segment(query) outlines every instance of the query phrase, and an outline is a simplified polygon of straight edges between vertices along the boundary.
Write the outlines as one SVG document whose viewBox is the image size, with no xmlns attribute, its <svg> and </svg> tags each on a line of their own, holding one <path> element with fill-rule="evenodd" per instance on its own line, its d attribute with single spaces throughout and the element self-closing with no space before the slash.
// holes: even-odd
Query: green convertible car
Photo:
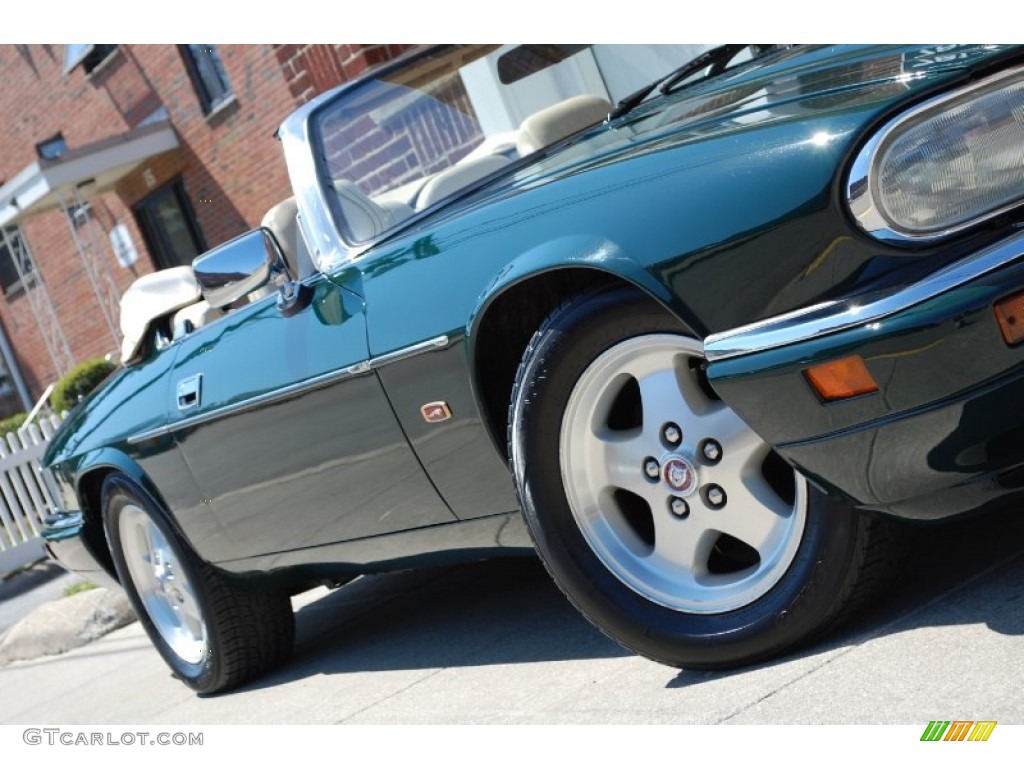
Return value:
<svg viewBox="0 0 1024 768">
<path fill-rule="evenodd" d="M 288 117 L 278 132 L 295 195 L 269 210 L 261 227 L 176 268 L 141 277 L 122 301 L 122 365 L 106 384 L 73 411 L 47 449 L 43 474 L 60 503 L 45 533 L 51 553 L 68 568 L 120 583 L 161 655 L 184 682 L 204 694 L 240 685 L 285 660 L 294 638 L 291 593 L 372 572 L 535 551 L 571 602 L 605 633 L 639 653 L 670 665 L 711 670 L 768 659 L 819 636 L 869 600 L 899 564 L 893 519 L 936 520 L 1006 502 L 1024 488 L 1024 49 L 1009 46 L 683 46 L 482 45 L 424 48 L 310 102 Z"/>
</svg>

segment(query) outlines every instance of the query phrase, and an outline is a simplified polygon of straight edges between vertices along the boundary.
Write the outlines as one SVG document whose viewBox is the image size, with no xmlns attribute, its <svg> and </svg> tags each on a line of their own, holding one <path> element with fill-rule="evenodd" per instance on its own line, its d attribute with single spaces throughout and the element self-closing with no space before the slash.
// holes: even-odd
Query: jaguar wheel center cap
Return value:
<svg viewBox="0 0 1024 768">
<path fill-rule="evenodd" d="M 663 471 L 662 476 L 665 483 L 674 493 L 684 496 L 690 494 L 697 486 L 696 468 L 686 459 L 679 456 L 672 456 L 663 463 Z"/>
</svg>

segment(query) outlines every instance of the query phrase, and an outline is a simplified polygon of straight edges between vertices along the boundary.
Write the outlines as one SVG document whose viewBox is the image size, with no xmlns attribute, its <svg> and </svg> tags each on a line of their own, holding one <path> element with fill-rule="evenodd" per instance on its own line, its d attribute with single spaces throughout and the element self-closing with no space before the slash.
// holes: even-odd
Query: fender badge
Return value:
<svg viewBox="0 0 1024 768">
<path fill-rule="evenodd" d="M 451 418 L 452 414 L 450 409 L 447 403 L 443 401 L 435 401 L 421 406 L 421 414 L 426 422 L 431 423 L 437 423 L 445 421 Z"/>
</svg>

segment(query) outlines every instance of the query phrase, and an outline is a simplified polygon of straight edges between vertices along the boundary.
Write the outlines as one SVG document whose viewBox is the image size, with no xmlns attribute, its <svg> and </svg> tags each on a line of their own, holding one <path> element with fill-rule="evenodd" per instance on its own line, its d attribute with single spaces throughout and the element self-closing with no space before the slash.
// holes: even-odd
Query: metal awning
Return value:
<svg viewBox="0 0 1024 768">
<path fill-rule="evenodd" d="M 61 207 L 61 200 L 76 197 L 87 199 L 108 190 L 143 162 L 163 152 L 178 148 L 178 138 L 169 121 L 158 121 L 69 151 L 57 158 L 48 160 L 40 159 L 30 164 L 0 188 L 0 226 L 6 226 L 38 213 Z"/>
<path fill-rule="evenodd" d="M 108 239 L 94 216 L 88 214 L 86 201 L 111 189 L 115 184 L 148 159 L 179 147 L 178 138 L 170 122 L 155 112 L 146 124 L 124 133 L 67 151 L 56 158 L 36 160 L 0 187 L 0 240 L 12 255 L 16 250 L 8 226 L 53 209 L 62 209 L 75 248 L 91 284 L 116 349 L 121 344 L 117 321 L 120 292 L 110 269 L 110 260 L 102 256 Z M 60 375 L 67 373 L 75 362 L 45 282 L 26 242 L 19 237 L 20 257 L 12 260 L 56 371 Z"/>
</svg>

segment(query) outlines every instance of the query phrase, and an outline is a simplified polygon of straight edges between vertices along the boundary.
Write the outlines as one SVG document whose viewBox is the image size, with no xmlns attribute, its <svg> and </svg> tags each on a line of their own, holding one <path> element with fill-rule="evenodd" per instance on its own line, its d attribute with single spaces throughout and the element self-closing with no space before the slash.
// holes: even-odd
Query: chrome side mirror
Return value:
<svg viewBox="0 0 1024 768">
<path fill-rule="evenodd" d="M 288 269 L 280 248 L 273 234 L 268 229 L 262 228 L 241 235 L 209 251 L 193 260 L 192 268 L 204 298 L 212 307 L 223 308 L 265 285 L 275 276 L 282 275 L 284 280 L 288 279 Z"/>
</svg>

